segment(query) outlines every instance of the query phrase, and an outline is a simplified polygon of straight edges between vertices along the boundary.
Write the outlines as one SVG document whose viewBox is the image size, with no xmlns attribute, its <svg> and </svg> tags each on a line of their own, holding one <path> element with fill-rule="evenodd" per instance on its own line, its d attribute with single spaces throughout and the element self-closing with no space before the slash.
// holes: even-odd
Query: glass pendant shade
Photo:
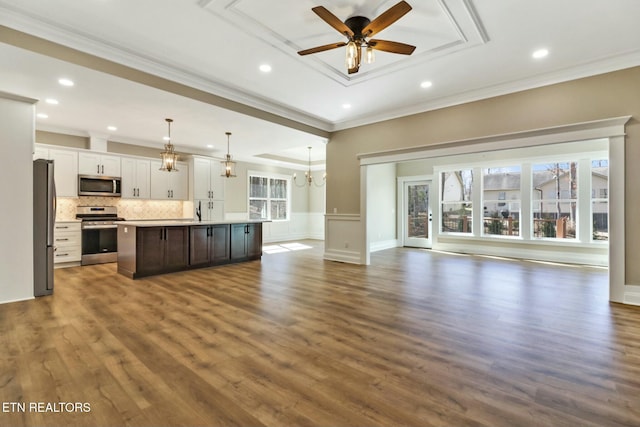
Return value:
<svg viewBox="0 0 640 427">
<path fill-rule="evenodd" d="M 232 158 L 229 152 L 229 138 L 232 132 L 226 132 L 227 138 L 227 153 L 224 161 L 220 162 L 223 167 L 223 173 L 220 175 L 227 178 L 236 177 L 235 168 L 236 162 L 231 160 Z"/>
<path fill-rule="evenodd" d="M 168 130 L 167 143 L 164 145 L 165 151 L 161 153 L 161 159 L 162 161 L 160 169 L 158 170 L 170 172 L 174 171 L 178 171 L 177 167 L 178 155 L 175 153 L 173 144 L 171 144 L 171 124 L 173 120 L 168 118 L 164 120 L 168 123 Z"/>
<path fill-rule="evenodd" d="M 348 69 L 352 69 L 358 67 L 358 51 L 359 47 L 355 41 L 350 41 L 346 47 L 346 65 Z"/>
<path fill-rule="evenodd" d="M 366 59 L 366 63 L 369 64 L 373 63 L 375 60 L 375 52 L 373 48 L 369 46 L 367 46 L 366 49 L 366 53 L 365 57 Z"/>
</svg>

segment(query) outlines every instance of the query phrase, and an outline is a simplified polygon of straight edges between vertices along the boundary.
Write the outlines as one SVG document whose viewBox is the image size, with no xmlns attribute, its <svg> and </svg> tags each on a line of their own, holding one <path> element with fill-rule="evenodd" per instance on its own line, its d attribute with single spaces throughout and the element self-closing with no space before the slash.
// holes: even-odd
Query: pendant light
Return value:
<svg viewBox="0 0 640 427">
<path fill-rule="evenodd" d="M 318 184 L 313 178 L 311 171 L 311 152 L 312 146 L 307 147 L 309 151 L 308 164 L 308 171 L 305 172 L 305 177 L 304 182 L 298 184 L 297 178 L 297 174 L 293 174 L 294 183 L 299 187 L 303 187 L 306 185 L 311 186 L 312 182 L 316 187 L 321 187 L 325 185 L 326 181 L 326 173 L 323 174 L 322 183 Z"/>
<path fill-rule="evenodd" d="M 227 178 L 236 177 L 235 170 L 235 166 L 236 162 L 231 160 L 232 158 L 229 152 L 229 139 L 231 135 L 231 132 L 224 132 L 227 136 L 227 152 L 225 160 L 220 162 L 224 168 L 223 173 L 220 175 Z"/>
<path fill-rule="evenodd" d="M 353 69 L 359 67 L 359 54 L 360 48 L 354 40 L 350 40 L 346 47 L 346 65 L 347 69 Z"/>
<path fill-rule="evenodd" d="M 171 172 L 173 171 L 178 172 L 177 165 L 178 157 L 174 150 L 174 146 L 171 143 L 171 124 L 173 120 L 169 118 L 164 119 L 168 125 L 168 134 L 166 138 L 167 142 L 164 146 L 165 147 L 165 151 L 161 153 L 161 158 L 162 162 L 161 166 L 159 170 L 164 171 Z"/>
</svg>

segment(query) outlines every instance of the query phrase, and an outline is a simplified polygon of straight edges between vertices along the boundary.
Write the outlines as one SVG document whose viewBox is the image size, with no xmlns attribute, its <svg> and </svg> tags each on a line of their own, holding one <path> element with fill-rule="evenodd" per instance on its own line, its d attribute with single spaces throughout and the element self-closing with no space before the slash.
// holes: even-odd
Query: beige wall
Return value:
<svg viewBox="0 0 640 427">
<path fill-rule="evenodd" d="M 332 136 L 327 148 L 327 171 L 329 178 L 327 188 L 327 211 L 356 214 L 360 212 L 360 170 L 357 154 L 409 147 L 413 147 L 563 125 L 628 115 L 633 116 L 626 126 L 626 159 L 640 159 L 640 97 L 637 92 L 640 87 L 640 67 L 619 71 L 511 94 L 336 132 Z M 640 250 L 640 222 L 627 220 L 626 225 L 627 283 L 640 283 L 640 263 L 633 262 L 633 258 Z M 640 210 L 640 196 L 638 188 L 634 183 L 640 182 L 640 169 L 630 160 L 626 165 L 625 214 L 627 218 L 637 217 Z"/>
<path fill-rule="evenodd" d="M 89 145 L 89 138 L 87 137 L 78 136 L 42 131 L 36 131 L 35 140 L 36 138 L 36 143 L 42 144 L 55 145 L 79 149 L 87 149 Z"/>
</svg>

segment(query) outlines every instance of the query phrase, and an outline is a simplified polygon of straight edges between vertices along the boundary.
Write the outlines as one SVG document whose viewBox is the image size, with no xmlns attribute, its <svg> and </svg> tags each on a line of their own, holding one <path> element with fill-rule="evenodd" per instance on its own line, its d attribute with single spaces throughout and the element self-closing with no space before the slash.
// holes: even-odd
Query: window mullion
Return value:
<svg viewBox="0 0 640 427">
<path fill-rule="evenodd" d="M 531 163 L 525 163 L 527 162 L 521 164 L 521 202 L 520 225 L 520 235 L 523 240 L 531 240 L 532 236 L 532 223 L 533 219 L 532 206 L 533 193 L 532 184 L 532 170 Z"/>
<path fill-rule="evenodd" d="M 578 239 L 583 242 L 588 243 L 591 241 L 592 231 L 592 213 L 591 190 L 592 186 L 591 159 L 580 159 L 578 163 L 578 187 L 577 226 Z"/>
<path fill-rule="evenodd" d="M 472 217 L 473 215 L 472 234 L 475 236 L 479 236 L 482 234 L 483 220 L 482 195 L 482 168 L 480 167 L 473 168 L 472 195 Z"/>
</svg>

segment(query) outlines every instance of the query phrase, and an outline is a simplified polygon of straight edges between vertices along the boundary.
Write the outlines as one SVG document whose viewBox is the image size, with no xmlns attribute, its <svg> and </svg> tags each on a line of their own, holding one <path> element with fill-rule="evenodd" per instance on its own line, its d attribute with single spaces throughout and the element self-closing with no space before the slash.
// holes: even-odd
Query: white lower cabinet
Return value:
<svg viewBox="0 0 640 427">
<path fill-rule="evenodd" d="M 54 230 L 54 263 L 56 268 L 74 265 L 80 265 L 82 251 L 81 230 L 81 223 L 78 221 L 60 221 L 55 223 Z M 69 262 L 69 265 L 64 264 Z"/>
</svg>

